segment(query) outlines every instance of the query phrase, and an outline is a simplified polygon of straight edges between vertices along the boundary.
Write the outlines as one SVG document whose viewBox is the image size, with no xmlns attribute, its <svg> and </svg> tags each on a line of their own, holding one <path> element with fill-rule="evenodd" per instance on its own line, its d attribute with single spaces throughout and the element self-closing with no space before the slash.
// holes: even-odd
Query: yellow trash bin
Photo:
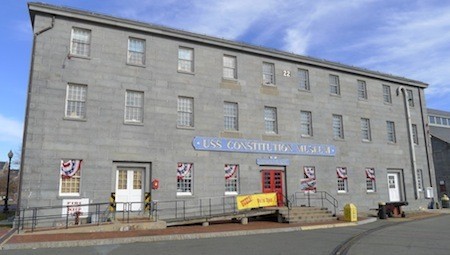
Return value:
<svg viewBox="0 0 450 255">
<path fill-rule="evenodd" d="M 350 203 L 351 204 L 346 204 L 344 207 L 344 220 L 350 222 L 356 222 L 357 220 L 357 209 L 355 205 Z"/>
</svg>

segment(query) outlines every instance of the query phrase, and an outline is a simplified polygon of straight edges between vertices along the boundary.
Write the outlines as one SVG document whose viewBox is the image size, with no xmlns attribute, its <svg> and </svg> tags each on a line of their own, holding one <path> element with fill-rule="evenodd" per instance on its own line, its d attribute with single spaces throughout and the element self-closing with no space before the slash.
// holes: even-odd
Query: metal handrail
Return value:
<svg viewBox="0 0 450 255">
<path fill-rule="evenodd" d="M 333 197 L 332 195 L 325 191 L 314 191 L 316 192 L 310 191 L 306 191 L 308 192 L 296 192 L 294 195 L 294 201 L 296 205 L 298 205 L 298 201 L 307 199 L 306 200 L 307 202 L 306 206 L 311 207 L 311 200 L 320 200 L 320 204 L 321 208 L 325 208 L 325 204 L 323 203 L 328 202 L 333 208 L 334 216 L 336 216 L 337 210 L 339 204 L 338 200 Z M 303 197 L 300 196 L 303 195 Z"/>
</svg>

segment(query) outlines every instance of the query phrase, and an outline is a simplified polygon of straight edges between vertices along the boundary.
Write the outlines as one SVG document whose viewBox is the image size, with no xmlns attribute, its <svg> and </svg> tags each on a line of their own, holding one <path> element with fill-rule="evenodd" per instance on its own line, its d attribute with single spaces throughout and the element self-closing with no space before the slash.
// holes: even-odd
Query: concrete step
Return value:
<svg viewBox="0 0 450 255">
<path fill-rule="evenodd" d="M 320 222 L 329 221 L 337 219 L 333 214 L 333 213 L 326 208 L 310 207 L 294 207 L 289 210 L 286 208 L 279 208 L 278 213 L 278 220 L 282 222 L 295 223 L 307 223 Z"/>
</svg>

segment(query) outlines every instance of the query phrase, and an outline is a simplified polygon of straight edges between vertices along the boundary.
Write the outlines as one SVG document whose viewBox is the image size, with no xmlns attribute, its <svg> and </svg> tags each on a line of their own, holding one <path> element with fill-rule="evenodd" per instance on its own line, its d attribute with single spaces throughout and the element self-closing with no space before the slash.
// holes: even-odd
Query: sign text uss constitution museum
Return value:
<svg viewBox="0 0 450 255">
<path fill-rule="evenodd" d="M 277 154 L 302 155 L 315 156 L 335 156 L 336 152 L 336 149 L 334 145 L 315 144 L 308 144 L 288 142 L 269 141 L 225 138 L 215 137 L 195 137 L 192 142 L 195 150 L 206 151 L 236 152 L 243 153 L 254 153 Z"/>
</svg>

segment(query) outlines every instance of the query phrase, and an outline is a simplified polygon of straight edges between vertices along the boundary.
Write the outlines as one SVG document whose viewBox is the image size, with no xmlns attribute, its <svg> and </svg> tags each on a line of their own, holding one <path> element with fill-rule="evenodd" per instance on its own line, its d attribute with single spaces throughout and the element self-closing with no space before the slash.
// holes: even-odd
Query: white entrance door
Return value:
<svg viewBox="0 0 450 255">
<path fill-rule="evenodd" d="M 387 175 L 388 181 L 389 199 L 392 202 L 396 202 L 400 201 L 400 192 L 399 181 L 399 177 L 398 173 L 388 173 Z"/>
<path fill-rule="evenodd" d="M 138 211 L 142 209 L 142 172 L 144 171 L 137 169 L 118 169 L 116 176 L 116 211 L 127 211 L 129 210 L 134 211 Z"/>
</svg>

